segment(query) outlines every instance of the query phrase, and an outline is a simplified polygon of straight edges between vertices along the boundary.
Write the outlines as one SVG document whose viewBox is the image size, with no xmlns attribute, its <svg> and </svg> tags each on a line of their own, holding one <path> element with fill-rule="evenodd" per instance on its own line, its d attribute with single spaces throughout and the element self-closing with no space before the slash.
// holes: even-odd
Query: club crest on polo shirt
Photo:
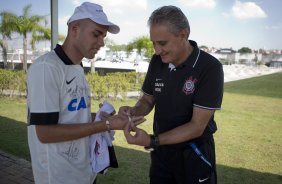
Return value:
<svg viewBox="0 0 282 184">
<path fill-rule="evenodd" d="M 186 94 L 184 95 L 189 95 L 193 93 L 194 93 L 195 89 L 195 84 L 196 84 L 198 80 L 197 79 L 193 79 L 193 77 L 191 76 L 187 78 L 182 89 L 182 91 Z"/>
</svg>

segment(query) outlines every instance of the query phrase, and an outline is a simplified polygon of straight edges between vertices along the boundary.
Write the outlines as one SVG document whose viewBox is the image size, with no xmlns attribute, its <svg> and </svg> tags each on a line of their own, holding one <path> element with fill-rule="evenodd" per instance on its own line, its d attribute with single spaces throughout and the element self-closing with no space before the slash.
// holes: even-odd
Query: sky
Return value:
<svg viewBox="0 0 282 184">
<path fill-rule="evenodd" d="M 261 48 L 268 49 L 277 49 L 282 50 L 282 0 L 90 0 L 88 1 L 102 5 L 105 13 L 110 21 L 120 26 L 121 30 L 119 34 L 115 35 L 108 33 L 107 37 L 114 41 L 117 44 L 126 44 L 132 41 L 136 38 L 145 35 L 149 36 L 149 30 L 147 25 L 147 21 L 152 11 L 164 5 L 174 5 L 179 7 L 187 17 L 190 25 L 191 31 L 189 39 L 194 40 L 201 46 L 205 45 L 209 47 L 224 48 L 232 48 L 237 50 L 243 47 L 248 47 L 252 49 L 257 49 Z M 18 15 L 21 15 L 23 7 L 28 4 L 32 4 L 32 10 L 31 14 L 44 15 L 50 20 L 50 3 L 46 0 L 0 0 L 0 12 L 5 11 L 11 11 Z M 66 23 L 68 19 L 72 14 L 76 6 L 80 5 L 84 1 L 80 0 L 58 0 L 59 18 L 59 34 L 67 35 L 67 27 Z M 21 37 L 15 35 L 13 40 L 19 40 L 14 43 L 15 48 Z"/>
</svg>

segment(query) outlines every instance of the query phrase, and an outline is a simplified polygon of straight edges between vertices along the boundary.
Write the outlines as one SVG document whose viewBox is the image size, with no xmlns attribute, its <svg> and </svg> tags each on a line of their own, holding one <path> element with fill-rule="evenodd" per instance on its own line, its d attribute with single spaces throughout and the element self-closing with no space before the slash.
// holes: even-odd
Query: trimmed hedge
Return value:
<svg viewBox="0 0 282 184">
<path fill-rule="evenodd" d="M 101 100 L 102 99 L 114 98 L 115 99 L 127 99 L 126 95 L 128 91 L 140 91 L 142 85 L 145 77 L 145 73 L 127 72 L 115 72 L 113 73 L 109 73 L 104 76 L 100 76 L 96 73 L 90 73 L 86 74 L 86 78 L 88 81 L 91 92 L 93 98 Z M 25 95 L 27 90 L 26 79 L 26 73 L 23 71 L 16 71 L 10 70 L 0 69 L 0 95 L 7 95 L 12 96 L 19 95 Z"/>
<path fill-rule="evenodd" d="M 18 71 L 10 70 L 0 69 L 0 95 L 8 95 L 10 96 L 27 94 L 26 93 L 27 88 L 26 83 L 26 73 L 23 71 Z"/>
</svg>

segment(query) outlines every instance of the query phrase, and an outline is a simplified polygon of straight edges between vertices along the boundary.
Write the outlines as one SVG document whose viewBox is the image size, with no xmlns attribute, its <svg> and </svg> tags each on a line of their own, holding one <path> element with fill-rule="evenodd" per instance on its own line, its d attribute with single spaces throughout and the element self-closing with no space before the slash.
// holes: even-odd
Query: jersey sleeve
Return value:
<svg viewBox="0 0 282 184">
<path fill-rule="evenodd" d="M 223 95 L 223 90 L 224 78 L 223 69 L 221 64 L 215 64 L 208 68 L 208 69 L 205 73 L 199 84 L 197 91 L 195 94 L 194 99 L 194 106 L 207 109 L 217 110 L 221 108 L 221 106 Z"/>
<path fill-rule="evenodd" d="M 41 63 L 30 67 L 27 80 L 28 86 L 28 102 L 29 120 L 29 124 L 55 124 L 58 122 L 58 118 L 60 109 L 60 82 L 60 78 L 58 70 L 53 66 L 45 63 Z"/>
</svg>

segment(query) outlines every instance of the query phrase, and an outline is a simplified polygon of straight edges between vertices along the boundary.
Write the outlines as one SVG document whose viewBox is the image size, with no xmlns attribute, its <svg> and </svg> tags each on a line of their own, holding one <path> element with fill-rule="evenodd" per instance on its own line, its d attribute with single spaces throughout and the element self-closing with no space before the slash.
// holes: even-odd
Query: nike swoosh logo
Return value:
<svg viewBox="0 0 282 184">
<path fill-rule="evenodd" d="M 199 183 L 201 183 L 209 179 L 210 178 L 205 178 L 203 179 L 199 179 Z"/>
<path fill-rule="evenodd" d="M 66 79 L 66 84 L 68 85 L 77 77 L 72 78 L 70 81 L 68 81 Z"/>
<path fill-rule="evenodd" d="M 163 79 L 156 78 L 156 81 L 159 81 Z"/>
</svg>

